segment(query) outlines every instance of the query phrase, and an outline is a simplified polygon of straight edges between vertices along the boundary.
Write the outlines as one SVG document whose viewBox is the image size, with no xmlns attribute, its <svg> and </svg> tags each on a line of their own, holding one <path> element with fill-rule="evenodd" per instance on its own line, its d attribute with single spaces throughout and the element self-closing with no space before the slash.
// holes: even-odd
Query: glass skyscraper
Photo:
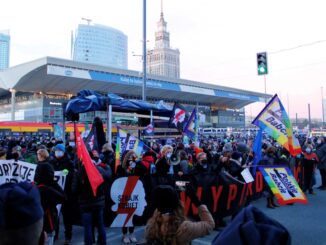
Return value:
<svg viewBox="0 0 326 245">
<path fill-rule="evenodd" d="M 10 45 L 10 38 L 9 31 L 0 31 L 0 70 L 8 69 L 9 65 Z"/>
<path fill-rule="evenodd" d="M 74 36 L 72 46 L 72 56 L 73 60 L 78 61 L 94 64 L 124 69 L 128 69 L 128 37 L 122 32 L 116 29 L 106 26 L 95 24 L 96 25 L 86 24 L 80 24 L 77 29 Z"/>
</svg>

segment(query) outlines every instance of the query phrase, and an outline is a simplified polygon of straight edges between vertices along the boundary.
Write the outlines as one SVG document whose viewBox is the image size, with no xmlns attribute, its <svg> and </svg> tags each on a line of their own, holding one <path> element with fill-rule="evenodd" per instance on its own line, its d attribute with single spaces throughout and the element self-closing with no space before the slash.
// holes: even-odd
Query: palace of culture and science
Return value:
<svg viewBox="0 0 326 245">
<path fill-rule="evenodd" d="M 170 34 L 167 30 L 166 25 L 167 27 L 167 22 L 165 22 L 163 15 L 163 10 L 161 9 L 160 19 L 157 24 L 158 29 L 155 33 L 155 47 L 147 52 L 147 73 L 155 75 L 164 76 L 171 78 L 180 79 L 180 53 L 178 49 L 172 49 L 170 46 Z"/>
</svg>

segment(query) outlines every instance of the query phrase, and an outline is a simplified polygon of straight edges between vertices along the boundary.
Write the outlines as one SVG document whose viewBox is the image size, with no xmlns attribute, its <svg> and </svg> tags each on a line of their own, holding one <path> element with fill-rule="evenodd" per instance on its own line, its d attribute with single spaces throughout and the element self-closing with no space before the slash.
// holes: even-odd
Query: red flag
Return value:
<svg viewBox="0 0 326 245">
<path fill-rule="evenodd" d="M 78 157 L 83 163 L 85 167 L 86 173 L 92 189 L 94 196 L 96 196 L 96 192 L 99 185 L 100 186 L 104 181 L 104 180 L 102 176 L 96 167 L 93 163 L 91 158 L 87 150 L 84 142 L 81 137 L 77 127 L 75 125 L 76 141 L 77 155 Z"/>
</svg>

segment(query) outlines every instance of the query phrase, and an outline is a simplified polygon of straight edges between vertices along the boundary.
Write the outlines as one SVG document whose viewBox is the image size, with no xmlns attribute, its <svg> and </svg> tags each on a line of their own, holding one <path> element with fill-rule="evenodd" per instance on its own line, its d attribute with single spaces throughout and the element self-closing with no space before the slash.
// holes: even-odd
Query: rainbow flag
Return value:
<svg viewBox="0 0 326 245">
<path fill-rule="evenodd" d="M 297 139 L 293 135 L 293 131 L 291 123 L 289 118 L 280 100 L 276 93 L 273 97 L 265 107 L 259 114 L 252 123 L 260 128 L 273 138 L 286 149 L 287 149 L 293 157 L 301 153 L 301 147 Z"/>
<path fill-rule="evenodd" d="M 140 157 L 142 153 L 144 147 L 144 143 L 136 137 L 130 134 L 125 130 L 123 130 L 119 128 L 118 130 L 116 148 L 115 156 L 116 154 L 115 171 L 116 171 L 118 166 L 121 164 L 122 158 L 121 160 L 122 155 L 125 151 L 132 150 L 136 153 L 138 157 Z"/>
<path fill-rule="evenodd" d="M 277 166 L 269 167 L 271 166 L 263 166 L 259 167 L 259 171 L 263 174 L 264 178 L 274 195 L 277 200 L 281 205 L 285 205 L 291 203 L 298 202 L 302 203 L 307 204 L 307 199 L 293 176 L 291 172 L 288 168 Z"/>
</svg>

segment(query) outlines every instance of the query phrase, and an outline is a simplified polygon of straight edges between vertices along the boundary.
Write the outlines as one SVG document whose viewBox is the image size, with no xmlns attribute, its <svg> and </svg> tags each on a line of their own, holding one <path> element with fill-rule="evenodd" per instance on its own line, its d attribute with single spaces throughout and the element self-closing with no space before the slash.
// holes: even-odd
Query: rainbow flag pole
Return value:
<svg viewBox="0 0 326 245">
<path fill-rule="evenodd" d="M 293 136 L 293 132 L 292 125 L 285 109 L 276 93 L 273 97 L 264 108 L 257 116 L 252 123 L 257 126 L 264 131 L 273 138 L 286 149 L 287 149 L 293 157 L 301 153 L 301 147 L 297 139 Z"/>
</svg>

